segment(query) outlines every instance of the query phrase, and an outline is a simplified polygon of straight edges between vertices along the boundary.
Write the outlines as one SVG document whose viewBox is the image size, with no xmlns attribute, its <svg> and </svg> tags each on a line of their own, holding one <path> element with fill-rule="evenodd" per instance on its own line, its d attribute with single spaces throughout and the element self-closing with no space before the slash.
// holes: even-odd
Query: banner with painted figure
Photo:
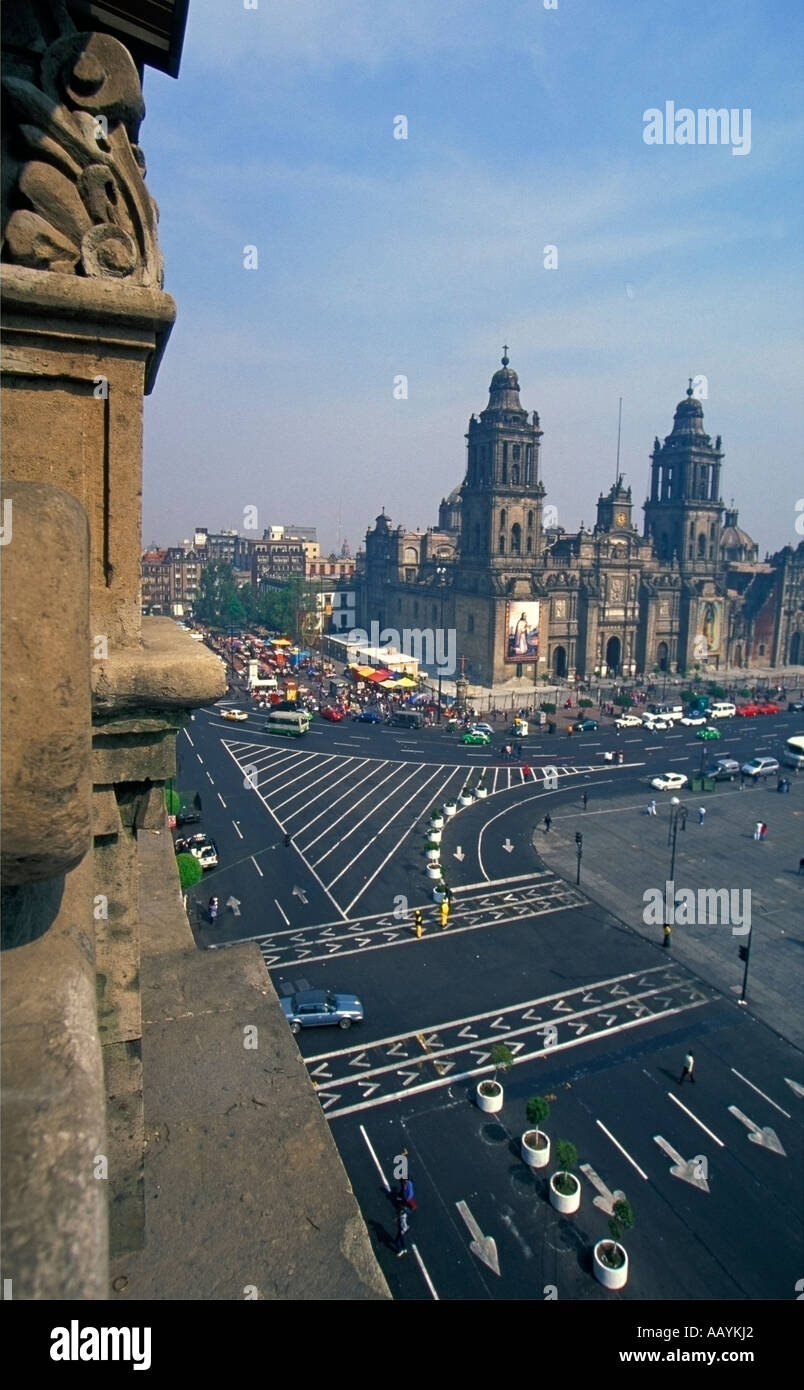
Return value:
<svg viewBox="0 0 804 1390">
<path fill-rule="evenodd" d="M 536 662 L 539 656 L 539 625 L 540 605 L 538 601 L 511 601 L 506 606 L 506 645 L 505 660 L 513 663 Z"/>
<path fill-rule="evenodd" d="M 722 600 L 702 602 L 698 610 L 699 623 L 694 646 L 696 659 L 705 660 L 709 657 L 719 654 L 721 643 L 722 615 Z"/>
</svg>

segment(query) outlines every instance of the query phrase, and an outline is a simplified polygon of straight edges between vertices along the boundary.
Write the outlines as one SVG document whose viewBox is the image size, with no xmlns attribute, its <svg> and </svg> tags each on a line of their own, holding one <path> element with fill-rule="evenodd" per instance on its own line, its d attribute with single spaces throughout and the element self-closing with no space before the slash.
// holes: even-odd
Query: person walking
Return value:
<svg viewBox="0 0 804 1390">
<path fill-rule="evenodd" d="M 652 799 L 647 807 L 647 814 L 654 817 L 657 815 L 656 804 L 655 799 Z"/>
<path fill-rule="evenodd" d="M 409 1229 L 409 1218 L 407 1210 L 405 1206 L 401 1206 L 397 1214 L 397 1228 L 395 1245 L 397 1256 L 400 1257 L 408 1253 L 406 1242 Z"/>
<path fill-rule="evenodd" d="M 759 838 L 762 842 L 766 840 L 768 831 L 768 827 L 766 823 L 762 823 L 760 829 L 760 833 Z"/>
<path fill-rule="evenodd" d="M 585 790 L 582 795 L 582 800 L 583 810 L 586 811 L 588 804 L 588 794 Z"/>
<path fill-rule="evenodd" d="M 753 837 L 755 841 L 759 841 L 761 839 L 761 835 L 763 827 L 763 823 L 761 821 L 757 821 L 755 825 Z"/>
<path fill-rule="evenodd" d="M 545 814 L 543 823 L 544 823 L 545 834 L 549 832 L 552 822 L 552 818 L 549 812 Z"/>
<path fill-rule="evenodd" d="M 706 808 L 701 805 L 698 809 L 698 822 L 699 826 L 703 826 L 705 820 L 706 814 Z"/>
<path fill-rule="evenodd" d="M 692 1053 L 689 1052 L 685 1055 L 683 1069 L 678 1084 L 682 1084 L 687 1077 L 695 1085 L 694 1068 L 694 1058 Z"/>
</svg>

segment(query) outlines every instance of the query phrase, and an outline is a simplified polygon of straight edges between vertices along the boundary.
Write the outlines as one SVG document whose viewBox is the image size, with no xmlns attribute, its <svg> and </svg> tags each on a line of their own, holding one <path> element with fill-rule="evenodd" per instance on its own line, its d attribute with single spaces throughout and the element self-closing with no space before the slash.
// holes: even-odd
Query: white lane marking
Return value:
<svg viewBox="0 0 804 1390">
<path fill-rule="evenodd" d="M 368 765 L 370 760 L 350 758 L 341 761 L 340 767 L 328 768 L 322 776 L 309 783 L 307 787 L 317 786 L 322 780 L 326 784 L 321 791 L 314 796 L 305 799 L 303 808 L 305 812 L 323 798 L 328 798 L 323 810 L 315 816 L 305 820 L 301 833 L 309 829 L 339 803 L 353 794 L 355 790 L 374 775 L 376 768 Z M 292 802 L 305 795 L 306 788 L 303 788 L 285 802 L 277 803 L 275 810 L 283 809 Z M 333 785 L 340 788 L 346 781 L 347 789 L 338 797 L 332 798 Z M 367 767 L 367 771 L 356 783 L 349 780 Z M 298 809 L 289 812 L 286 818 L 289 819 L 298 813 Z M 347 765 L 351 763 L 357 764 L 346 772 Z"/>
<path fill-rule="evenodd" d="M 238 822 L 235 820 L 233 820 L 232 823 L 237 834 L 242 841 L 244 837 L 240 830 Z"/>
<path fill-rule="evenodd" d="M 297 776 L 286 781 L 282 786 L 289 788 L 301 781 L 305 784 L 284 802 L 275 803 L 275 809 L 280 810 L 286 805 L 300 796 L 304 796 L 308 790 L 329 775 L 326 769 L 320 777 L 311 782 L 306 780 L 307 772 L 302 772 Z M 310 755 L 320 766 L 325 766 L 332 762 L 339 762 L 337 755 L 329 755 L 314 754 Z M 300 762 L 297 766 L 302 766 Z M 352 761 L 348 758 L 347 762 Z"/>
<path fill-rule="evenodd" d="M 367 890 L 388 862 L 398 850 L 405 840 L 412 832 L 416 827 L 419 817 L 417 816 L 415 820 L 394 845 L 375 871 L 366 881 L 355 896 L 349 903 L 345 909 L 347 916 L 354 905 Z M 369 848 L 389 826 L 395 818 L 395 816 L 385 824 L 380 832 L 372 838 L 360 853 Z M 433 773 L 417 790 L 405 805 L 407 805 L 428 786 L 430 782 L 437 773 Z M 351 868 L 355 860 L 353 859 L 347 867 Z M 403 806 L 397 814 L 406 808 Z M 355 859 L 360 857 L 358 854 Z"/>
<path fill-rule="evenodd" d="M 274 899 L 275 906 L 276 906 L 286 925 L 290 925 L 289 919 L 285 913 L 277 899 Z"/>
<path fill-rule="evenodd" d="M 220 793 L 218 791 L 217 795 L 220 802 L 224 809 L 228 809 L 224 800 Z"/>
<path fill-rule="evenodd" d="M 211 775 L 207 769 L 206 773 L 207 779 L 211 782 L 209 783 L 214 786 L 214 781 Z"/>
<path fill-rule="evenodd" d="M 200 754 L 196 753 L 197 759 L 199 763 L 203 765 L 203 760 Z"/>
<path fill-rule="evenodd" d="M 189 733 L 186 728 L 183 731 L 189 743 L 190 743 L 191 747 L 195 747 L 192 739 Z"/>
<path fill-rule="evenodd" d="M 421 1272 L 433 1300 L 440 1301 L 439 1296 L 434 1286 L 422 1259 L 417 1246 L 413 1243 L 411 1249 L 415 1256 Z"/>
<path fill-rule="evenodd" d="M 328 800 L 323 810 L 305 822 L 298 834 L 304 834 L 343 801 L 347 801 L 354 796 L 355 791 L 376 776 L 377 766 L 369 766 L 370 760 L 361 761 L 357 769 L 351 769 L 350 776 L 368 766 L 368 771 L 356 782 L 351 782 L 340 796 Z M 372 792 L 375 788 L 381 786 L 392 777 L 397 768 L 404 765 L 397 762 L 387 761 L 379 766 L 391 769 L 380 782 L 369 786 L 369 790 L 358 801 L 351 804 L 339 819 L 348 814 L 353 806 L 361 804 Z M 325 825 L 321 833 L 305 845 L 305 853 L 333 827 Z M 328 795 L 328 788 L 317 795 L 308 805 Z M 344 777 L 336 775 L 336 785 L 341 785 Z M 332 824 L 338 824 L 337 820 Z"/>
<path fill-rule="evenodd" d="M 385 1190 L 390 1193 L 391 1189 L 390 1185 L 385 1175 L 382 1167 L 363 1125 L 362 1124 L 358 1127 L 368 1149 L 372 1159 L 379 1174 Z"/>
<path fill-rule="evenodd" d="M 792 1118 L 790 1114 L 775 1102 L 765 1093 L 755 1086 L 744 1076 L 733 1067 L 729 1069 L 735 1075 L 788 1119 Z"/>
<path fill-rule="evenodd" d="M 251 861 L 254 865 L 254 866 L 261 877 L 264 877 L 263 871 L 260 868 L 254 856 L 251 856 Z"/>
<path fill-rule="evenodd" d="M 417 765 L 401 764 L 412 769 L 401 782 L 395 783 L 388 793 L 376 804 L 370 807 L 366 814 L 341 837 L 315 862 L 316 866 L 336 850 L 369 819 L 380 811 L 387 801 L 394 799 L 401 788 L 418 775 L 420 769 Z M 326 835 L 330 834 L 350 813 L 377 792 L 392 779 L 399 765 L 395 764 L 391 766 L 391 771 L 378 783 L 370 787 L 364 795 L 351 805 L 322 831 L 315 839 L 306 843 L 304 851 L 308 851 Z"/>
<path fill-rule="evenodd" d="M 647 1174 L 642 1169 L 619 1142 L 598 1118 L 595 1122 L 603 1132 L 644 1180 L 648 1180 Z M 631 1026 L 626 1023 L 625 1027 Z"/>
<path fill-rule="evenodd" d="M 669 1091 L 666 1093 L 672 1101 L 697 1125 L 715 1142 L 721 1147 L 725 1147 L 724 1142 L 682 1103 L 676 1095 Z"/>
</svg>

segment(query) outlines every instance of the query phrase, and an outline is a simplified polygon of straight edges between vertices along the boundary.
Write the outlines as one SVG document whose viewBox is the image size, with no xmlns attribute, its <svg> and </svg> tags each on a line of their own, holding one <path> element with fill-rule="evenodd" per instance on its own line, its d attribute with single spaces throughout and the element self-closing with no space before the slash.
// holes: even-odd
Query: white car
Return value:
<svg viewBox="0 0 804 1390">
<path fill-rule="evenodd" d="M 624 714 L 615 719 L 615 726 L 618 728 L 638 728 L 642 726 L 642 721 L 639 716 L 628 714 Z"/>
<path fill-rule="evenodd" d="M 468 732 L 477 732 L 486 734 L 493 738 L 494 734 L 494 731 L 491 725 L 485 722 L 479 722 L 471 725 Z"/>
<path fill-rule="evenodd" d="M 659 731 L 666 731 L 672 728 L 672 722 L 666 719 L 656 716 L 645 716 L 642 721 L 642 725 L 645 730 L 650 732 Z"/>
<path fill-rule="evenodd" d="M 227 720 L 240 722 L 248 719 L 248 715 L 246 711 L 228 709 L 223 711 L 222 717 Z"/>
<path fill-rule="evenodd" d="M 702 714 L 683 716 L 680 722 L 683 726 L 690 727 L 700 727 L 705 725 L 707 721 L 706 716 Z"/>
<path fill-rule="evenodd" d="M 669 772 L 652 778 L 650 783 L 651 787 L 661 790 L 677 790 L 687 785 L 688 779 L 686 775 L 675 772 Z"/>
</svg>

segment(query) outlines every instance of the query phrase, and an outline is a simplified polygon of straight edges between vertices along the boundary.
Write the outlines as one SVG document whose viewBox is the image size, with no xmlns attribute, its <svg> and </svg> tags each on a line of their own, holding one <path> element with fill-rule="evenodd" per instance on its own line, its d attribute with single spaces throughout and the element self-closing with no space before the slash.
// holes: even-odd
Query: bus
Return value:
<svg viewBox="0 0 804 1390">
<path fill-rule="evenodd" d="M 785 766 L 794 768 L 796 771 L 804 769 L 804 735 L 798 735 L 787 740 L 780 760 Z"/>
<path fill-rule="evenodd" d="M 271 710 L 266 725 L 266 731 L 270 733 L 294 737 L 300 737 L 308 733 L 311 722 L 311 716 L 309 712 L 302 710 Z"/>
</svg>

